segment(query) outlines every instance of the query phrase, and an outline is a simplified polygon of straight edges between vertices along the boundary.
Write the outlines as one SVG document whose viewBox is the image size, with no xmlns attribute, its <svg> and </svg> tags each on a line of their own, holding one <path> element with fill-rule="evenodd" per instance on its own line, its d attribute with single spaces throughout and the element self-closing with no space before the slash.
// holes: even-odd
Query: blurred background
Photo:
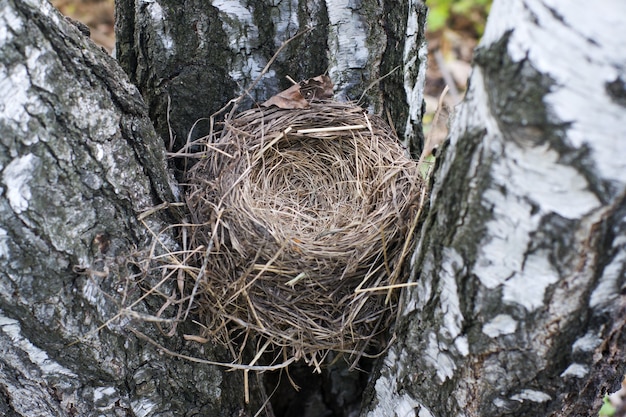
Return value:
<svg viewBox="0 0 626 417">
<path fill-rule="evenodd" d="M 428 66 L 426 76 L 425 94 L 426 110 L 423 120 L 425 137 L 436 144 L 441 143 L 447 135 L 449 118 L 454 108 L 463 98 L 467 85 L 467 81 L 470 74 L 473 51 L 483 33 L 488 13 L 491 6 L 492 0 L 424 0 L 429 9 L 427 21 L 426 34 L 428 42 Z M 447 85 L 449 89 L 443 100 L 443 105 L 436 123 L 434 118 L 442 92 Z"/>
<path fill-rule="evenodd" d="M 469 74 L 473 51 L 483 33 L 486 20 L 492 0 L 425 0 L 429 10 L 427 32 L 429 58 L 425 90 L 426 112 L 424 119 L 424 134 L 437 144 L 446 137 L 449 117 L 455 105 L 463 98 Z M 53 4 L 64 14 L 89 26 L 92 39 L 111 53 L 115 44 L 114 21 L 114 0 L 52 0 Z M 447 85 L 449 90 L 444 99 L 437 123 L 432 124 L 443 89 Z"/>
<path fill-rule="evenodd" d="M 61 11 L 65 15 L 86 24 L 91 30 L 91 38 L 98 44 L 104 47 L 110 54 L 115 45 L 114 20 L 114 0 L 51 0 L 51 3 Z"/>
</svg>

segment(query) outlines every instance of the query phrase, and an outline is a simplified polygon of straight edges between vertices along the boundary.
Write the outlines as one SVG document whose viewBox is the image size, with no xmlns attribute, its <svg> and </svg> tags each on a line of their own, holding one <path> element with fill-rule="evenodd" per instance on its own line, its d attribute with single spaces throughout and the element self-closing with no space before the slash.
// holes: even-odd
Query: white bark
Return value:
<svg viewBox="0 0 626 417">
<path fill-rule="evenodd" d="M 626 51 L 622 48 L 626 3 L 615 2 L 501 1 L 496 0 L 480 45 L 467 96 L 455 119 L 448 145 L 434 183 L 430 218 L 426 221 L 415 262 L 417 286 L 406 294 L 404 313 L 398 328 L 399 341 L 391 347 L 375 386 L 374 402 L 367 416 L 594 415 L 604 390 L 615 390 L 624 374 L 623 353 L 618 348 L 623 317 L 620 311 L 626 268 L 626 228 L 624 224 L 626 188 L 626 105 L 625 98 Z"/>
</svg>

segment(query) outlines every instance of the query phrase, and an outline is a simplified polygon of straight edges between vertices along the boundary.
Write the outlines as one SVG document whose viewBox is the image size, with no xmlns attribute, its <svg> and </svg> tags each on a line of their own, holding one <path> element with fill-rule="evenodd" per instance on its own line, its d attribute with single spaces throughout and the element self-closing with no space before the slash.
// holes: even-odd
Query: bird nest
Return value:
<svg viewBox="0 0 626 417">
<path fill-rule="evenodd" d="M 423 186 L 416 161 L 411 160 L 387 123 L 354 105 L 327 101 L 313 102 L 307 109 L 254 108 L 226 121 L 222 131 L 200 142 L 203 147 L 199 161 L 189 170 L 187 200 L 193 220 L 192 249 L 199 271 L 193 297 L 207 334 L 220 339 L 233 348 L 233 341 L 256 340 L 258 352 L 274 350 L 278 357 L 304 360 L 318 367 L 328 351 L 342 351 L 360 357 L 387 328 L 393 317 L 397 290 L 407 273 L 403 266 L 413 246 L 419 202 Z"/>
</svg>

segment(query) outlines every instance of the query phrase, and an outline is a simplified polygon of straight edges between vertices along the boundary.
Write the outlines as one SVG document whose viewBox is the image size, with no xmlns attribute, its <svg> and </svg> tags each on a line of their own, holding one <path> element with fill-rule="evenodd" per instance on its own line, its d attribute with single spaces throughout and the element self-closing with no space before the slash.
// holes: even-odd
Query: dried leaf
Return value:
<svg viewBox="0 0 626 417">
<path fill-rule="evenodd" d="M 309 108 L 309 103 L 303 96 L 300 91 L 300 86 L 301 85 L 297 84 L 273 96 L 262 104 L 262 106 L 267 107 L 274 105 L 280 108 L 285 109 L 304 109 Z"/>
<path fill-rule="evenodd" d="M 326 75 L 321 75 L 301 82 L 273 96 L 261 105 L 267 107 L 274 105 L 283 109 L 304 109 L 309 108 L 309 103 L 313 100 L 319 100 L 328 99 L 333 97 L 333 90 L 334 86 L 330 78 Z"/>
</svg>

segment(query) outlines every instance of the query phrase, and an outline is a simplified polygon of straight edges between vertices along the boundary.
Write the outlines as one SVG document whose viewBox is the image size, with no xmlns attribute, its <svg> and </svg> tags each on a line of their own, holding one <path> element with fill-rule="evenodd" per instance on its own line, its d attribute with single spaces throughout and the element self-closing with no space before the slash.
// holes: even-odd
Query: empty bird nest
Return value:
<svg viewBox="0 0 626 417">
<path fill-rule="evenodd" d="M 191 213 L 192 227 L 190 253 L 196 267 L 193 302 L 199 313 L 206 337 L 216 337 L 231 347 L 232 354 L 239 355 L 234 341 L 255 341 L 258 353 L 271 350 L 280 361 L 303 359 L 318 368 L 328 351 L 346 352 L 355 360 L 367 351 L 366 347 L 383 348 L 373 342 L 386 331 L 393 316 L 399 287 L 407 274 L 405 264 L 413 246 L 418 210 L 423 187 L 416 161 L 412 160 L 386 123 L 353 104 L 313 100 L 298 109 L 282 109 L 273 105 L 251 109 L 225 121 L 223 130 L 198 142 L 202 152 L 193 153 L 198 162 L 187 172 L 187 203 Z"/>
</svg>

